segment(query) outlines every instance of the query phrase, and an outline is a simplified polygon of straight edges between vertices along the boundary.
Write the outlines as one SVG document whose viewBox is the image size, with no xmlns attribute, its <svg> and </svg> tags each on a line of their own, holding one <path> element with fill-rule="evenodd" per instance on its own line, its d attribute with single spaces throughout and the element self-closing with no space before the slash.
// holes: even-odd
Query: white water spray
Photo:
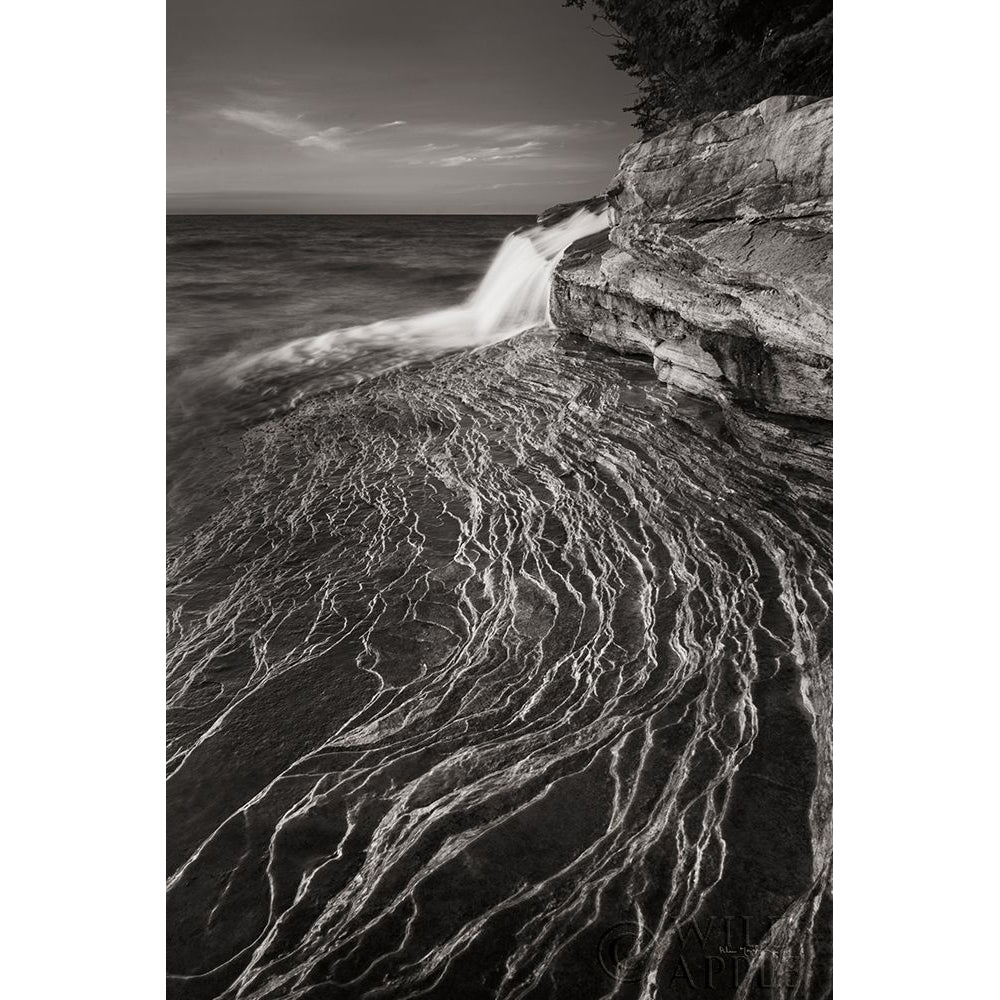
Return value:
<svg viewBox="0 0 1000 1000">
<path fill-rule="evenodd" d="M 594 212 L 582 208 L 568 218 L 550 226 L 539 225 L 507 235 L 479 286 L 462 305 L 410 317 L 380 321 L 367 325 L 334 330 L 318 336 L 300 339 L 240 361 L 228 371 L 229 384 L 236 385 L 264 369 L 319 365 L 343 367 L 343 382 L 355 382 L 413 361 L 458 349 L 485 346 L 547 322 L 551 276 L 562 252 L 574 241 L 608 227 L 606 211 Z"/>
</svg>

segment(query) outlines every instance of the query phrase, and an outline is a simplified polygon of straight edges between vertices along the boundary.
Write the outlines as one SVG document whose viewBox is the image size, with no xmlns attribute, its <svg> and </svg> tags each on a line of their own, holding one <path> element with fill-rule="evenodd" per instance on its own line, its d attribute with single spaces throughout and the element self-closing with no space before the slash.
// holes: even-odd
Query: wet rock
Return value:
<svg viewBox="0 0 1000 1000">
<path fill-rule="evenodd" d="M 604 211 L 608 206 L 607 196 L 601 195 L 575 202 L 558 204 L 547 209 L 537 216 L 537 224 L 548 227 L 554 225 L 571 217 L 583 208 L 594 214 L 598 214 Z"/>
</svg>

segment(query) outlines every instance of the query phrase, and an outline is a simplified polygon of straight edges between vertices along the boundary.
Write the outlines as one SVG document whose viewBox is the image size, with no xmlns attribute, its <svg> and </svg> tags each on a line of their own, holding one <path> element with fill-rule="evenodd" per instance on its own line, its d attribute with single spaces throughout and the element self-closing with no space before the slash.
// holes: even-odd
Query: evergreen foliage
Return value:
<svg viewBox="0 0 1000 1000">
<path fill-rule="evenodd" d="M 638 100 L 627 109 L 635 115 L 635 125 L 647 136 L 657 133 L 674 121 L 709 111 L 738 110 L 774 94 L 832 95 L 832 0 L 636 0 L 564 0 L 564 6 L 594 9 L 595 30 L 616 39 L 612 63 L 637 81 Z"/>
</svg>

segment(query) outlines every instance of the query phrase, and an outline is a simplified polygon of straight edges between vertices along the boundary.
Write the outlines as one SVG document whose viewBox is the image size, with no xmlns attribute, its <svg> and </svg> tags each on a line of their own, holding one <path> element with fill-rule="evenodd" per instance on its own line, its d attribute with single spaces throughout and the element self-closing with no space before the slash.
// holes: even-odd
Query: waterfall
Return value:
<svg viewBox="0 0 1000 1000">
<path fill-rule="evenodd" d="M 604 229 L 607 225 L 606 210 L 596 214 L 581 208 L 569 218 L 548 227 L 539 225 L 508 235 L 480 284 L 462 307 L 472 313 L 476 329 L 483 335 L 511 334 L 545 323 L 547 318 L 549 290 L 552 274 L 562 252 L 576 240 Z"/>
<path fill-rule="evenodd" d="M 479 285 L 462 304 L 436 311 L 331 331 L 318 336 L 302 338 L 241 360 L 227 369 L 227 382 L 236 387 L 264 371 L 321 365 L 326 370 L 335 369 L 334 384 L 350 384 L 414 361 L 465 348 L 481 347 L 547 322 L 551 276 L 562 252 L 574 241 L 607 228 L 606 210 L 595 213 L 583 207 L 568 218 L 550 225 L 538 225 L 508 234 Z"/>
</svg>

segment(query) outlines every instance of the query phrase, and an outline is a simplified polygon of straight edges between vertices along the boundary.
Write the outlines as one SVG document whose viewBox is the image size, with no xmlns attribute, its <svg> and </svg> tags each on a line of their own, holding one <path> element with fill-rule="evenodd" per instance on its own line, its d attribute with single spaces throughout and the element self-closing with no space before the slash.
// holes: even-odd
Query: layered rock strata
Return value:
<svg viewBox="0 0 1000 1000">
<path fill-rule="evenodd" d="M 686 392 L 773 414 L 829 420 L 832 416 L 832 99 L 773 97 L 744 111 L 684 122 L 658 136 L 626 148 L 607 194 L 610 229 L 571 245 L 555 272 L 550 304 L 554 324 L 626 353 L 650 354 L 659 379 Z"/>
</svg>

